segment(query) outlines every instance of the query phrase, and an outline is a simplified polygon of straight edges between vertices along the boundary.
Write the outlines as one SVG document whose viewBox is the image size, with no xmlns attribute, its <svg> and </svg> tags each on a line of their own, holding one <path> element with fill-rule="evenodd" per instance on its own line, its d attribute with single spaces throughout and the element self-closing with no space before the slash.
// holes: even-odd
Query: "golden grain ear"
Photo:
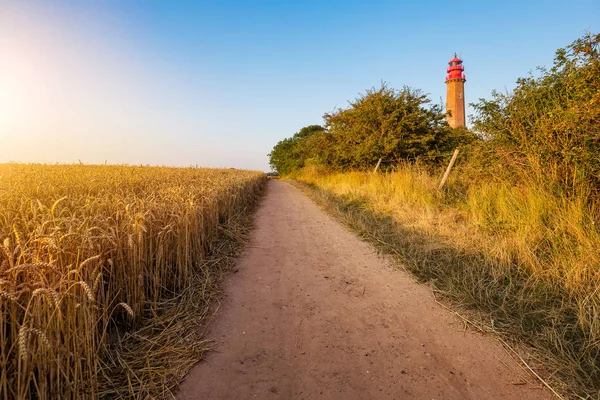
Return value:
<svg viewBox="0 0 600 400">
<path fill-rule="evenodd" d="M 122 303 L 124 302 L 118 304 L 118 306 L 120 306 L 125 309 L 128 314 L 133 318 L 134 317 L 134 313 L 131 307 L 126 303 Z"/>
<path fill-rule="evenodd" d="M 52 218 L 55 218 L 55 212 L 56 208 L 60 202 L 68 198 L 67 196 L 63 196 L 55 201 L 52 206 L 50 211 Z"/>
<path fill-rule="evenodd" d="M 77 284 L 83 288 L 86 295 L 87 295 L 87 299 L 91 301 L 95 301 L 95 297 L 91 289 L 88 284 L 84 281 L 80 281 L 75 283 Z"/>
<path fill-rule="evenodd" d="M 15 236 L 15 238 L 17 245 L 21 245 L 22 244 L 21 235 L 20 235 L 16 224 L 13 224 L 12 228 L 13 233 Z"/>
<path fill-rule="evenodd" d="M 17 301 L 16 295 L 15 297 L 14 294 L 8 292 L 3 290 L 1 290 L 0 293 L 0 297 L 4 298 L 8 300 L 15 301 Z"/>
<path fill-rule="evenodd" d="M 18 345 L 19 355 L 22 360 L 26 359 L 28 354 L 27 344 L 28 338 L 28 328 L 24 325 L 20 327 L 18 334 Z"/>
<path fill-rule="evenodd" d="M 44 296 L 49 300 L 51 301 L 49 302 L 55 306 L 53 307 L 58 307 L 60 302 L 58 293 L 55 291 L 51 289 L 45 288 L 36 288 L 32 293 L 31 298 L 33 298 L 37 295 L 40 294 Z"/>
<path fill-rule="evenodd" d="M 90 257 L 80 263 L 79 268 L 82 269 L 88 264 L 92 263 L 92 262 L 97 260 L 100 259 L 101 255 L 96 255 L 91 257 Z"/>
</svg>

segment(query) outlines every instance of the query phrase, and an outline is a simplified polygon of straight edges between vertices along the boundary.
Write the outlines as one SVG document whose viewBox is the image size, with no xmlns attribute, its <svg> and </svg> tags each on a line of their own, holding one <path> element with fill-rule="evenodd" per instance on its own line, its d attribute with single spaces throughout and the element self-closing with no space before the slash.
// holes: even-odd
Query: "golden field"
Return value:
<svg viewBox="0 0 600 400">
<path fill-rule="evenodd" d="M 266 176 L 261 172 L 217 169 L 117 166 L 0 164 L 0 399 L 57 399 L 134 397 L 141 398 L 156 394 L 167 395 L 176 378 L 168 370 L 184 371 L 199 358 L 206 345 L 193 336 L 198 319 L 181 320 L 180 315 L 203 316 L 209 306 L 203 297 L 215 280 L 215 269 L 225 241 L 237 237 L 235 220 L 252 208 L 264 187 Z M 170 362 L 168 354 L 193 353 L 192 359 L 181 356 L 182 362 Z M 181 304 L 193 302 L 197 313 L 191 313 Z"/>
</svg>

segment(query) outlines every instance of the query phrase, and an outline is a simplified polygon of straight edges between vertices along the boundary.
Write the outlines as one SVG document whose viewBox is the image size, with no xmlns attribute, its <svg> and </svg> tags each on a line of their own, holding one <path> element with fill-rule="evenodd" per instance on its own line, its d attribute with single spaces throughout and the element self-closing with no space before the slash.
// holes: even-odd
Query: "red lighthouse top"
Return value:
<svg viewBox="0 0 600 400">
<path fill-rule="evenodd" d="M 448 74 L 446 78 L 446 81 L 458 79 L 466 80 L 466 76 L 463 74 L 464 68 L 462 65 L 463 61 L 457 57 L 456 52 L 453 59 L 448 63 L 449 67 L 447 70 Z"/>
</svg>

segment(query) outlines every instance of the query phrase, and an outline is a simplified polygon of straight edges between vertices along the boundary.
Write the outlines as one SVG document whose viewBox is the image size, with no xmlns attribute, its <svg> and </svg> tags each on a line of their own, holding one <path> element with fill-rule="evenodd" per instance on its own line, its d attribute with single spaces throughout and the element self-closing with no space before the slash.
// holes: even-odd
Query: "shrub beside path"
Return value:
<svg viewBox="0 0 600 400">
<path fill-rule="evenodd" d="M 181 386 L 178 395 L 179 399 L 428 399 L 549 399 L 554 397 L 527 375 L 494 338 L 464 329 L 462 321 L 437 303 L 426 286 L 415 283 L 407 273 L 393 268 L 390 261 L 378 255 L 372 246 L 362 241 L 322 211 L 296 188 L 286 182 L 270 181 L 266 197 L 256 217 L 256 226 L 251 241 L 233 273 L 225 279 L 223 304 L 206 329 L 215 341 L 215 351 L 207 355 L 206 360 L 196 365 Z"/>
</svg>

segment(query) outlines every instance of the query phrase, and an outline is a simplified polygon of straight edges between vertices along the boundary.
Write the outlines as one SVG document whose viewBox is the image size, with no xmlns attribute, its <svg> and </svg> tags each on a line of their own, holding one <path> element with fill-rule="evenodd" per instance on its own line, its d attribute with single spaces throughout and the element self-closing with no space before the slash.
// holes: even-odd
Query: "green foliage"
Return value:
<svg viewBox="0 0 600 400">
<path fill-rule="evenodd" d="M 565 48 L 557 51 L 553 67 L 549 70 L 539 67 L 539 77 L 531 76 L 517 80 L 517 86 L 512 92 L 506 93 L 493 92 L 490 100 L 481 99 L 473 105 L 475 109 L 474 128 L 488 139 L 484 153 L 493 157 L 487 158 L 488 164 L 494 163 L 504 176 L 534 178 L 539 182 L 545 182 L 562 191 L 577 193 L 583 188 L 592 187 L 597 189 L 600 182 L 600 35 L 588 33 Z"/>
<path fill-rule="evenodd" d="M 372 88 L 363 95 L 350 103 L 350 107 L 324 116 L 331 143 L 328 159 L 332 165 L 342 170 L 371 168 L 381 156 L 385 159 L 415 159 L 419 157 L 429 157 L 437 155 L 443 145 L 449 129 L 445 121 L 445 116 L 439 106 L 423 107 L 430 101 L 420 91 L 405 87 L 400 91 L 389 88 L 384 82 L 379 89 Z"/>
<path fill-rule="evenodd" d="M 292 137 L 284 139 L 276 144 L 271 152 L 268 154 L 271 168 L 281 174 L 288 174 L 293 171 L 304 167 L 306 160 L 314 156 L 315 140 L 312 136 L 317 136 L 325 130 L 321 125 L 311 125 L 303 128 Z"/>
<path fill-rule="evenodd" d="M 427 164 L 435 164 L 439 162 L 458 145 L 475 140 L 475 136 L 465 128 L 453 129 L 447 125 L 442 107 L 437 105 L 429 106 L 429 99 L 419 90 L 405 87 L 401 90 L 396 90 L 383 83 L 380 88 L 367 90 L 365 94 L 354 100 L 347 109 L 339 109 L 333 113 L 324 115 L 326 129 L 315 125 L 304 128 L 292 137 L 279 142 L 270 154 L 271 166 L 281 173 L 286 174 L 310 164 L 327 166 L 337 170 L 370 169 L 376 164 L 378 159 L 398 161 L 404 160 L 415 161 L 420 160 Z"/>
</svg>

